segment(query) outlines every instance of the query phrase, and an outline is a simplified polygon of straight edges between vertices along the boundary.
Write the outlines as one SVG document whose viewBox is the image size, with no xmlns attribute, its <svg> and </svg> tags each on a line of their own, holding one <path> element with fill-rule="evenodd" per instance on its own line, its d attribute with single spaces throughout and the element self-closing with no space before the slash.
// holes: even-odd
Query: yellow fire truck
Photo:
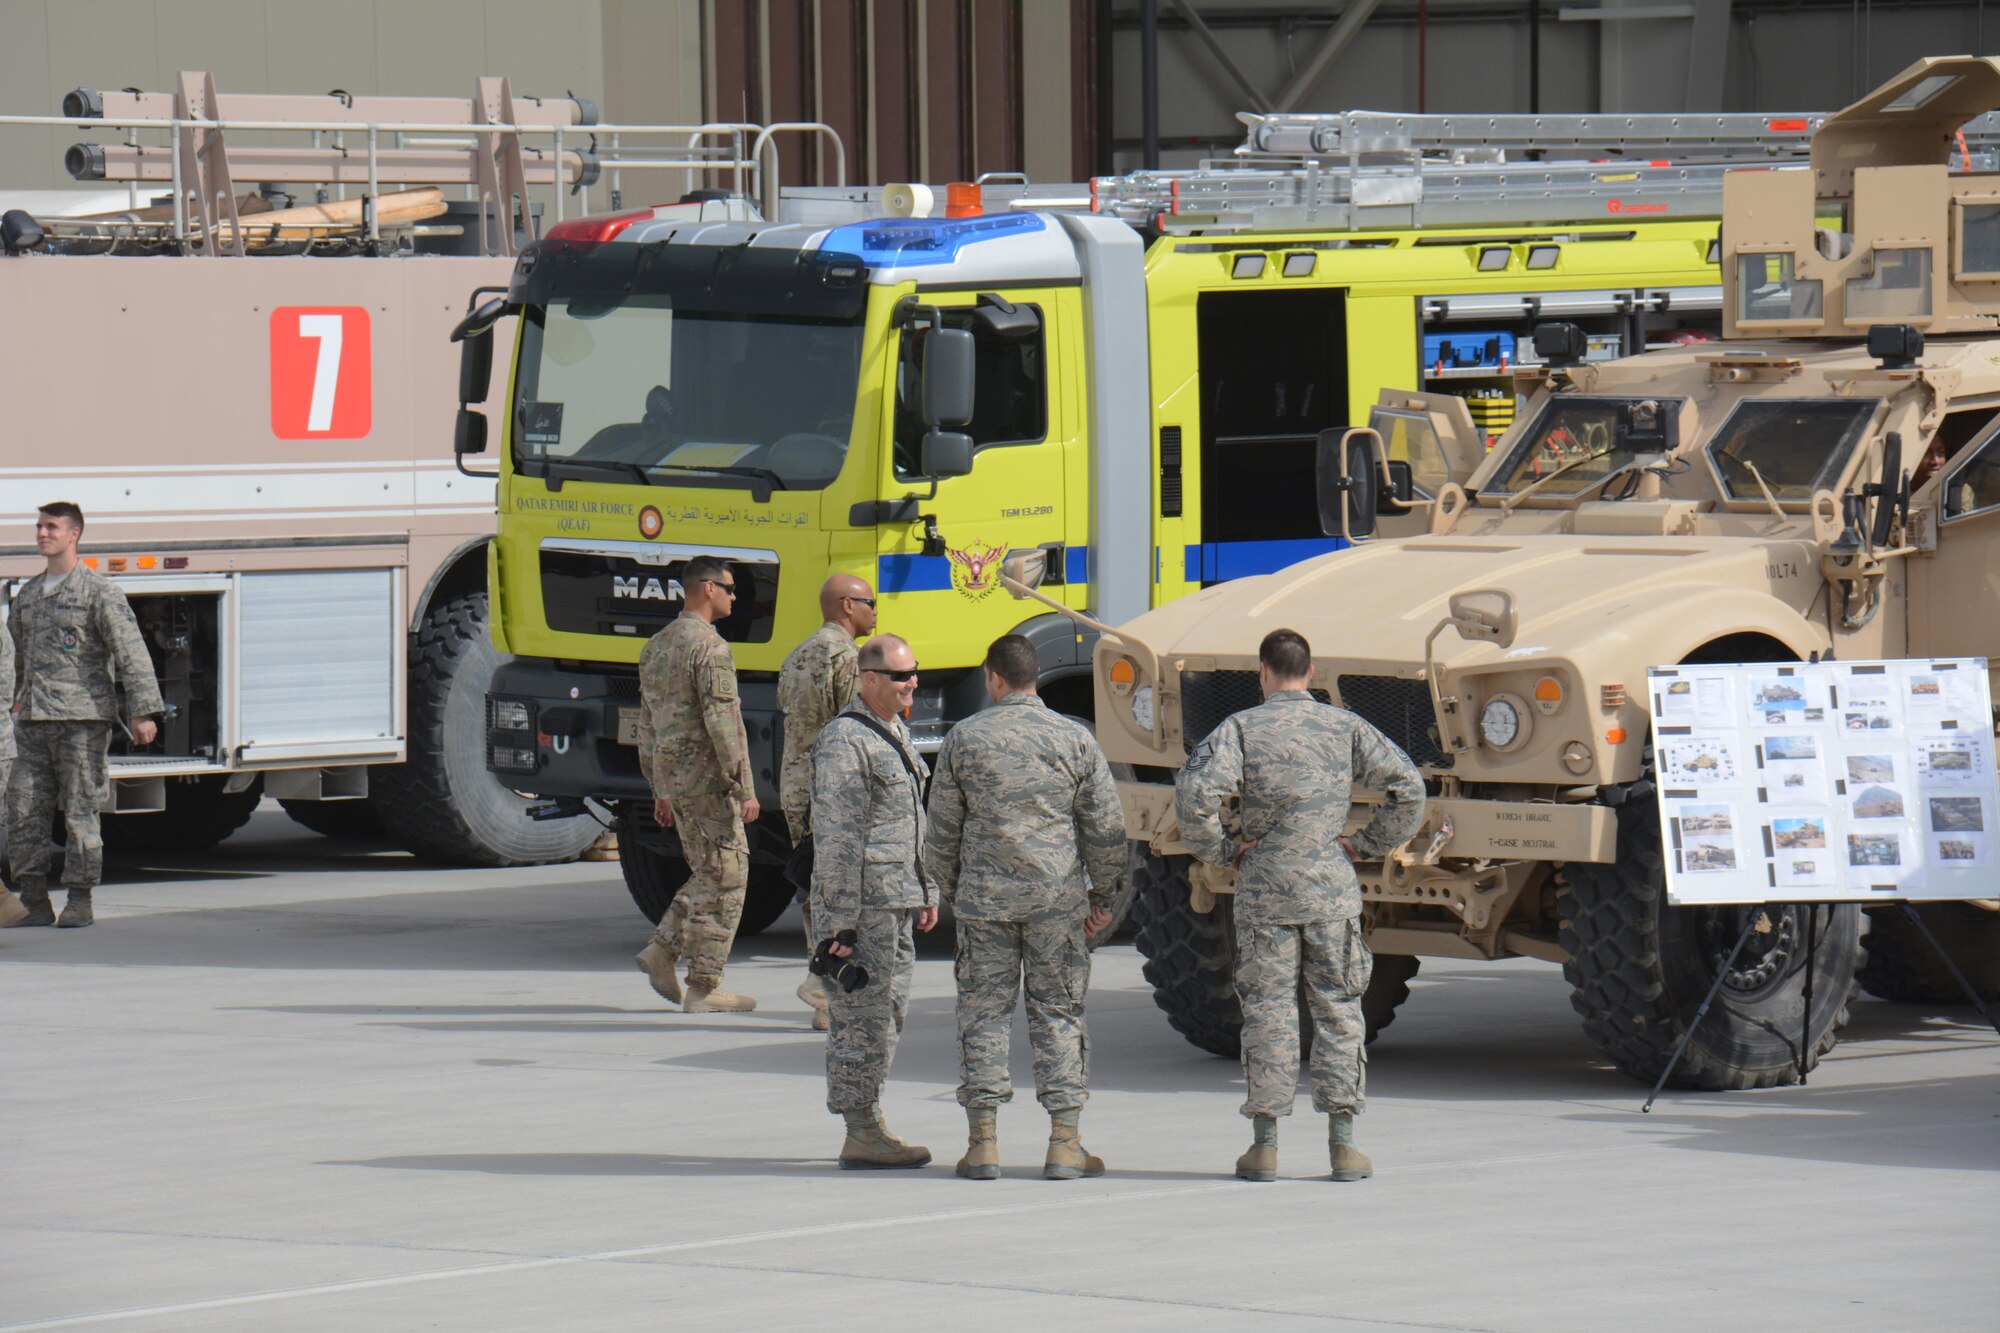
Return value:
<svg viewBox="0 0 2000 1333">
<path fill-rule="evenodd" d="M 619 814 L 627 886 L 655 919 L 687 875 L 669 831 L 657 829 L 634 749 L 641 645 L 679 611 L 681 562 L 704 551 L 733 560 L 742 597 L 719 629 L 733 644 L 765 819 L 755 831 L 746 933 L 772 921 L 789 900 L 775 790 L 782 740 L 774 680 L 785 652 L 818 625 L 816 590 L 830 572 L 853 572 L 879 588 L 881 625 L 911 641 L 924 673 L 909 725 L 925 747 L 984 702 L 976 665 L 994 636 L 1019 631 L 1036 643 L 1051 706 L 1089 714 L 1092 635 L 1057 613 L 1026 618 L 996 578 L 1004 552 L 1045 549 L 1051 595 L 1105 623 L 1327 550 L 1313 487 L 1317 435 L 1379 414 L 1444 413 L 1461 430 L 1385 432 L 1405 491 L 1430 495 L 1482 462 L 1473 423 L 1503 430 L 1534 321 L 1562 318 L 1584 329 L 1593 361 L 1718 328 L 1717 223 L 1723 162 L 1794 160 L 1818 117 L 1396 117 L 1353 114 L 1258 119 L 1237 159 L 1200 168 L 1042 187 L 1013 178 L 976 187 L 789 190 L 761 217 L 740 199 L 714 198 L 562 223 L 519 259 L 510 289 L 460 325 L 471 385 L 482 386 L 502 319 L 518 315 L 505 401 L 494 405 L 500 460 L 497 539 L 491 547 L 492 635 L 507 655 L 488 697 L 487 762 L 506 785 L 546 798 L 549 816 L 599 801 Z M 461 411 L 461 452 L 483 451 L 488 421 L 477 389 Z M 1433 440 L 1475 441 L 1447 455 Z"/>
</svg>

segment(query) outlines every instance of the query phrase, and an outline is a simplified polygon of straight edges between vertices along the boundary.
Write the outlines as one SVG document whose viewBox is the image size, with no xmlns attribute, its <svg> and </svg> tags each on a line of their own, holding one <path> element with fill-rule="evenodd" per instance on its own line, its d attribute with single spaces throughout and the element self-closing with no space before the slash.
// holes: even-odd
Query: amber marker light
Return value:
<svg viewBox="0 0 2000 1333">
<path fill-rule="evenodd" d="M 136 568 L 143 570 L 152 570 L 158 567 L 158 557 L 148 555 L 137 557 Z"/>
<path fill-rule="evenodd" d="M 1560 679 L 1552 675 L 1541 678 L 1536 684 L 1534 690 L 1534 698 L 1537 710 L 1546 716 L 1552 716 L 1561 709 L 1565 693 Z"/>
<path fill-rule="evenodd" d="M 1606 741 L 1610 744 L 1615 745 L 1622 744 L 1627 738 L 1627 731 L 1623 728 L 1611 728 L 1605 733 Z"/>
<path fill-rule="evenodd" d="M 1108 678 L 1113 694 L 1122 697 L 1130 693 L 1136 681 L 1136 670 L 1132 661 L 1125 658 L 1117 658 L 1111 665 L 1108 672 Z"/>
</svg>

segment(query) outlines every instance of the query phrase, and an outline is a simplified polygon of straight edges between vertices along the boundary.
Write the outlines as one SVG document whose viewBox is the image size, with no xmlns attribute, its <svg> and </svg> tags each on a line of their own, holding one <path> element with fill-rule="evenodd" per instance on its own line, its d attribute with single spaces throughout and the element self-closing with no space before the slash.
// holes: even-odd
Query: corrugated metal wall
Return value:
<svg viewBox="0 0 2000 1333">
<path fill-rule="evenodd" d="M 704 8 L 706 111 L 716 121 L 821 121 L 834 126 L 847 146 L 849 182 L 970 180 L 982 172 L 1027 170 L 1035 179 L 1078 180 L 1090 174 L 1096 150 L 1097 0 L 708 0 Z M 782 178 L 789 184 L 833 184 L 832 154 L 789 136 L 781 150 Z"/>
</svg>

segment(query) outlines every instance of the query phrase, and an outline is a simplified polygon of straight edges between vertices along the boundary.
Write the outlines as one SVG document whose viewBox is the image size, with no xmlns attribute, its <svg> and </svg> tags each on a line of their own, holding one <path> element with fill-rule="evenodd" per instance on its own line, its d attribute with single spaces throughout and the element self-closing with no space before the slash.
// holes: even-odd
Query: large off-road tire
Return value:
<svg viewBox="0 0 2000 1333">
<path fill-rule="evenodd" d="M 1236 954 L 1233 895 L 1219 895 L 1210 913 L 1196 913 L 1190 904 L 1189 858 L 1140 855 L 1133 871 L 1138 886 L 1132 910 L 1145 979 L 1153 986 L 1155 1003 L 1167 1014 L 1170 1024 L 1196 1047 L 1231 1059 L 1240 1055 L 1242 1016 L 1232 981 Z M 1378 954 L 1362 1003 L 1368 1043 L 1393 1020 L 1395 1010 L 1409 995 L 1409 982 L 1419 967 L 1415 957 Z M 1311 1023 L 1301 1021 L 1302 1055 L 1310 1048 Z"/>
<path fill-rule="evenodd" d="M 628 818 L 619 822 L 620 868 L 629 894 L 646 919 L 657 925 L 690 875 L 689 868 L 682 857 L 658 850 L 630 829 Z M 737 929 L 738 938 L 757 935 L 777 921 L 794 899 L 794 888 L 784 875 L 783 867 L 753 862 L 750 867 L 744 910 Z"/>
<path fill-rule="evenodd" d="M 299 800 L 281 800 L 280 804 L 291 819 L 312 832 L 331 838 L 364 841 L 381 841 L 388 837 L 372 802 L 360 799 L 333 801 Z"/>
<path fill-rule="evenodd" d="M 1859 977 L 1862 988 L 1878 998 L 1896 1002 L 1935 1005 L 1970 1005 L 1970 1000 L 1930 944 L 1905 915 L 1900 905 L 1868 909 L 1867 958 Z M 1917 906 L 1926 925 L 1986 1002 L 2000 1002 L 2000 914 L 1972 903 L 1948 902 Z"/>
<path fill-rule="evenodd" d="M 488 598 L 482 590 L 433 606 L 411 638 L 409 650 L 408 759 L 404 764 L 377 766 L 370 771 L 370 800 L 389 838 L 423 858 L 454 864 L 493 866 L 541 864 L 574 860 L 602 831 L 597 822 L 587 816 L 536 822 L 525 815 L 531 801 L 506 787 L 486 767 L 485 697 L 493 674 L 504 659 L 488 637 Z"/>
<path fill-rule="evenodd" d="M 225 776 L 208 775 L 166 780 L 166 810 L 158 812 L 104 815 L 100 824 L 106 850 L 122 852 L 161 853 L 194 853 L 209 850 L 229 837 L 249 820 L 261 798 L 260 785 L 254 782 L 248 790 L 232 793 L 224 791 Z"/>
<path fill-rule="evenodd" d="M 1835 1043 L 1852 997 L 1860 958 L 1860 909 L 1854 905 L 1776 904 L 1710 908 L 1667 906 L 1657 798 L 1647 789 L 1617 809 L 1617 860 L 1610 864 L 1573 863 L 1563 868 L 1559 904 L 1565 975 L 1587 1036 L 1621 1072 L 1646 1083 L 1658 1078 L 1747 920 L 1761 916 L 1767 927 L 1752 935 L 1676 1068 L 1675 1086 L 1712 1090 L 1760 1088 L 1797 1082 L 1800 1072 L 1801 1019 L 1807 966 L 1814 968 L 1812 1008 L 1805 1039 L 1808 1071 Z M 1808 912 L 1816 914 L 1817 953 L 1809 964 L 1806 953 Z"/>
</svg>

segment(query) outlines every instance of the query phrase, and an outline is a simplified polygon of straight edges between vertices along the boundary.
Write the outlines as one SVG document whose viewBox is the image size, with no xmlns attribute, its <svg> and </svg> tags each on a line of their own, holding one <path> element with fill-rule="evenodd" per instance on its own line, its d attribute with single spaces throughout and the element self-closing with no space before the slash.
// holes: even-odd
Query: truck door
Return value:
<svg viewBox="0 0 2000 1333">
<path fill-rule="evenodd" d="M 1909 562 L 1911 607 L 1909 654 L 1922 657 L 1987 657 L 1990 671 L 2000 664 L 2000 420 L 1996 422 L 1942 468 L 1937 549 L 1932 555 L 1915 557 Z M 1914 497 L 1918 506 L 1924 503 L 1923 491 L 1940 484 L 1935 478 Z"/>
<path fill-rule="evenodd" d="M 884 599 L 881 626 L 910 640 L 920 662 L 932 669 L 976 664 L 992 639 L 1016 626 L 1027 613 L 997 583 L 1001 559 L 1009 549 L 1043 547 L 1051 550 L 1049 583 L 1084 581 L 1083 550 L 1065 551 L 1065 473 L 1077 415 L 1068 409 L 1057 370 L 1064 293 L 1053 288 L 992 293 L 919 293 L 918 301 L 937 307 L 946 327 L 969 329 L 975 336 L 976 384 L 973 420 L 959 428 L 973 438 L 976 452 L 971 473 L 939 482 L 935 498 L 914 502 L 914 510 L 934 521 L 882 524 L 878 544 L 878 588 Z M 921 444 L 926 428 L 920 413 L 924 345 L 929 323 L 921 317 L 901 329 L 888 395 L 893 404 L 890 440 L 879 483 L 883 497 L 923 496 L 931 482 L 920 479 Z M 993 296 L 1034 317 L 1030 328 L 1014 315 L 1005 320 L 979 316 L 979 305 Z"/>
<path fill-rule="evenodd" d="M 1463 396 L 1384 389 L 1371 413 L 1369 424 L 1382 438 L 1388 460 L 1410 465 L 1417 500 L 1433 500 L 1446 482 L 1463 484 L 1486 456 L 1486 437 L 1476 426 Z M 1384 537 L 1408 536 L 1428 532 L 1431 518 L 1428 506 L 1380 516 L 1377 535 Z"/>
</svg>

